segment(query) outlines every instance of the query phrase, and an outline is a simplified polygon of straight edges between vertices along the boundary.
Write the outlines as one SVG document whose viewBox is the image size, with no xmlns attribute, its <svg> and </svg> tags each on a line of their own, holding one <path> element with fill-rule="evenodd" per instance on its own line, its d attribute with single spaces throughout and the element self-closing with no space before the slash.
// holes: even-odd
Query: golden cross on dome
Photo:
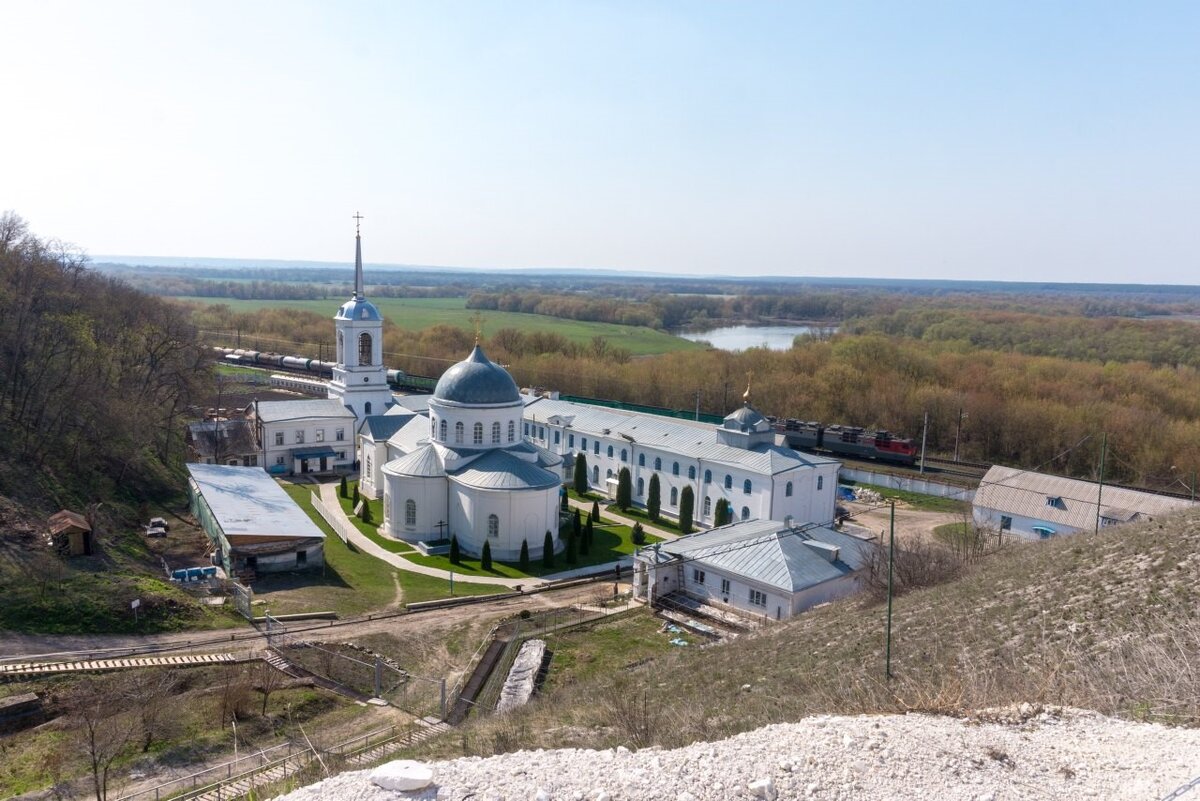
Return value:
<svg viewBox="0 0 1200 801">
<path fill-rule="evenodd" d="M 745 392 L 743 395 L 743 399 L 745 403 L 749 404 L 751 397 L 751 386 L 753 371 L 747 371 L 747 387 Z"/>
<path fill-rule="evenodd" d="M 475 333 L 475 344 L 479 345 L 481 337 L 483 317 L 479 311 L 474 312 L 476 313 L 469 319 L 474 323 Z"/>
<path fill-rule="evenodd" d="M 352 218 L 356 220 L 356 235 L 360 235 L 360 221 L 365 218 L 358 212 Z"/>
</svg>

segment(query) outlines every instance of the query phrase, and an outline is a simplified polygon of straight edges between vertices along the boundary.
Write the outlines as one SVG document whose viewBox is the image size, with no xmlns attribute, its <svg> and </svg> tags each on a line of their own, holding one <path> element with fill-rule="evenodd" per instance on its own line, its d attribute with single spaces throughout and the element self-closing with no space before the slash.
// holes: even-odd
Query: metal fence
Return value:
<svg viewBox="0 0 1200 801">
<path fill-rule="evenodd" d="M 308 748 L 296 749 L 288 742 L 242 756 L 217 766 L 185 775 L 151 788 L 120 796 L 116 801 L 144 801 L 190 797 L 202 793 L 218 784 L 256 771 L 270 764 L 280 762 L 298 753 L 310 753 Z"/>
</svg>

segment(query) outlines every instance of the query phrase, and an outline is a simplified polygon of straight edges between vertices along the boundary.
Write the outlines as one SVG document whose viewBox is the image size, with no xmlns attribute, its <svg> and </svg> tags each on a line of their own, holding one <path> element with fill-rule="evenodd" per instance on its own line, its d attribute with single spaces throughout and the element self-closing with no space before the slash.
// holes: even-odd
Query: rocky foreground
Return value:
<svg viewBox="0 0 1200 801">
<path fill-rule="evenodd" d="M 484 758 L 474 757 L 431 763 L 432 783 L 420 790 L 401 792 L 378 787 L 369 771 L 342 774 L 285 796 L 288 801 L 375 801 L 406 798 L 471 801 L 641 801 L 651 799 L 694 801 L 737 799 L 896 799 L 996 801 L 1035 798 L 1162 799 L 1200 776 L 1200 731 L 1117 720 L 1081 710 L 1042 710 L 1024 706 L 963 719 L 920 714 L 846 717 L 823 716 L 763 728 L 714 743 L 698 743 L 679 749 L 525 751 Z M 1180 797 L 1200 799 L 1200 782 Z"/>
</svg>

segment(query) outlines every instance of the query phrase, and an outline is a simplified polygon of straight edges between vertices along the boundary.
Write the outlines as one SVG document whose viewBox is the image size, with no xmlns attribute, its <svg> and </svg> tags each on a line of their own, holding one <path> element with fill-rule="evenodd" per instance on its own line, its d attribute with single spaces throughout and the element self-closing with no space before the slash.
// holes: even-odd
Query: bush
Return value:
<svg viewBox="0 0 1200 801">
<path fill-rule="evenodd" d="M 654 473 L 651 477 L 649 486 L 647 502 L 647 514 L 651 521 L 659 521 L 661 504 L 660 487 L 660 481 L 657 473 Z"/>
<path fill-rule="evenodd" d="M 352 506 L 357 505 L 360 499 L 360 494 L 359 489 L 357 483 L 354 487 L 352 497 Z"/>
<path fill-rule="evenodd" d="M 687 534 L 693 532 L 694 493 L 692 487 L 689 485 L 683 488 L 680 499 L 678 527 L 682 534 Z"/>
<path fill-rule="evenodd" d="M 460 564 L 461 558 L 459 544 L 456 535 L 452 535 L 450 546 L 449 557 L 450 562 L 456 565 Z"/>
<path fill-rule="evenodd" d="M 594 500 L 592 505 L 591 514 L 591 518 L 594 522 L 598 522 L 600 519 L 600 509 L 598 501 Z"/>
<path fill-rule="evenodd" d="M 340 482 L 340 490 L 339 490 L 341 498 L 347 498 L 349 493 L 348 492 L 348 485 L 346 475 L 342 475 Z"/>
<path fill-rule="evenodd" d="M 643 527 L 641 523 L 635 523 L 632 529 L 631 537 L 633 544 L 640 546 L 646 544 L 646 536 Z"/>
<path fill-rule="evenodd" d="M 527 540 L 523 539 L 519 557 L 519 566 L 522 572 L 528 572 L 530 568 L 530 560 Z"/>
<path fill-rule="evenodd" d="M 575 491 L 582 496 L 587 493 L 589 488 L 587 475 L 588 467 L 586 457 L 582 452 L 576 455 L 574 470 L 573 482 Z"/>
<path fill-rule="evenodd" d="M 487 571 L 492 570 L 492 560 L 490 542 L 485 540 L 481 554 L 480 565 L 482 570 Z"/>
<path fill-rule="evenodd" d="M 628 468 L 622 467 L 619 473 L 616 500 L 619 509 L 623 511 L 627 510 L 631 505 L 631 475 Z"/>
<path fill-rule="evenodd" d="M 550 531 L 546 531 L 543 549 L 543 568 L 554 568 L 554 545 L 552 535 Z"/>
<path fill-rule="evenodd" d="M 369 501 L 364 498 L 362 505 L 361 516 L 361 520 L 365 523 L 369 524 L 373 523 L 373 519 Z"/>
</svg>

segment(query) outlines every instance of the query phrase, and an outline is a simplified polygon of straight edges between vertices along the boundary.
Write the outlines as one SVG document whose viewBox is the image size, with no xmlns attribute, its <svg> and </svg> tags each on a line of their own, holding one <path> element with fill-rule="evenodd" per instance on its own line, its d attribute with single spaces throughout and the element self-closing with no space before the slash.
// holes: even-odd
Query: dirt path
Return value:
<svg viewBox="0 0 1200 801">
<path fill-rule="evenodd" d="M 933 529 L 941 525 L 963 522 L 964 517 L 961 513 L 939 512 L 919 510 L 897 502 L 896 509 L 896 537 L 898 542 L 913 542 L 931 537 Z M 877 536 L 882 535 L 885 541 L 888 533 L 890 509 L 887 505 L 879 506 L 855 502 L 842 502 L 852 514 L 852 522 L 858 525 Z"/>
</svg>

